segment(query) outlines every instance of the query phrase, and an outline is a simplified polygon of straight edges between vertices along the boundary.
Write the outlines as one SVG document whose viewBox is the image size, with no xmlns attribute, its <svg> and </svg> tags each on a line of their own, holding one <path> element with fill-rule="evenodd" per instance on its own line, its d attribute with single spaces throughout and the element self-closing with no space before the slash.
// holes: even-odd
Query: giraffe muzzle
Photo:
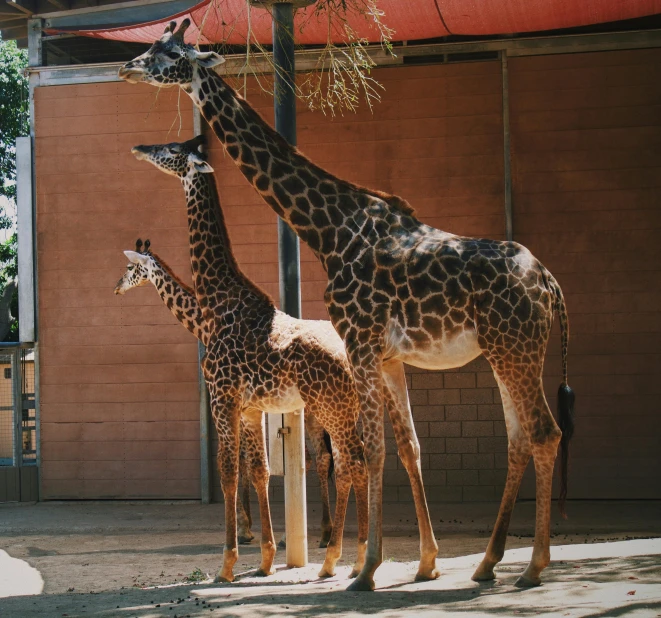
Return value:
<svg viewBox="0 0 661 618">
<path fill-rule="evenodd" d="M 118 77 L 130 83 L 138 83 L 142 81 L 146 73 L 144 69 L 134 66 L 128 67 L 123 65 L 118 72 Z"/>
<path fill-rule="evenodd" d="M 131 153 L 139 160 L 143 160 L 147 159 L 148 151 L 148 146 L 136 146 L 131 149 Z"/>
</svg>

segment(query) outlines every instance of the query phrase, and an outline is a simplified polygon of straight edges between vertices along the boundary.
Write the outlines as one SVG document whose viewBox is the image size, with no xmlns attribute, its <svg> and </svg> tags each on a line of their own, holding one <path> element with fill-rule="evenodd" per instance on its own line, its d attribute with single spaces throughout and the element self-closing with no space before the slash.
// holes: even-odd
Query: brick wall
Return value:
<svg viewBox="0 0 661 618">
<path fill-rule="evenodd" d="M 40 328 L 42 498 L 128 498 L 132 497 L 191 498 L 199 497 L 199 419 L 196 342 L 167 311 L 152 286 L 133 290 L 123 297 L 114 296 L 113 288 L 127 265 L 121 250 L 134 249 L 136 237 L 151 237 L 154 249 L 184 275 L 188 266 L 186 220 L 178 181 L 137 160 L 129 153 L 132 145 L 176 139 L 177 93 L 140 86 L 110 83 L 39 88 L 35 89 L 39 322 Z M 188 97 L 181 97 L 182 139 L 192 136 L 192 114 Z"/>
<path fill-rule="evenodd" d="M 176 136 L 176 93 L 120 83 L 37 89 L 39 280 L 42 357 L 42 444 L 46 497 L 199 496 L 195 343 L 162 306 L 154 291 L 146 287 L 117 300 L 110 291 L 125 266 L 121 250 L 131 247 L 137 235 L 150 236 L 154 246 L 183 276 L 188 268 L 184 197 L 178 182 L 133 159 L 127 150 L 134 144 L 189 138 L 190 108 L 187 97 L 181 97 L 183 132 Z M 661 379 L 659 316 L 654 289 L 659 281 L 657 250 L 661 150 L 659 54 L 658 50 L 510 59 L 515 238 L 528 246 L 552 271 L 565 291 L 571 320 L 570 382 L 578 394 L 577 423 L 570 482 L 571 498 L 659 498 L 660 435 L 658 402 Z M 376 109 L 333 119 L 298 107 L 299 147 L 319 164 L 350 180 L 407 197 L 426 223 L 460 234 L 504 238 L 500 66 L 498 62 L 378 69 L 374 75 L 387 87 Z M 430 502 L 498 499 L 504 482 L 507 444 L 498 391 L 486 361 L 480 358 L 463 368 L 439 373 L 407 368 L 411 402 L 422 449 L 423 474 Z M 276 220 L 210 135 L 211 155 L 235 252 L 244 271 L 278 300 Z M 301 246 L 303 316 L 326 318 L 322 299 L 326 278 L 314 256 Z M 385 496 L 388 501 L 412 501 L 408 479 L 398 460 L 388 421 Z M 544 373 L 551 408 L 560 377 L 559 334 L 555 328 Z M 272 101 L 252 87 L 248 99 L 271 123 Z M 534 497 L 533 478 L 525 477 L 522 496 Z M 313 472 L 309 476 L 309 500 L 319 498 Z M 273 498 L 281 501 L 280 480 L 274 480 Z"/>
</svg>

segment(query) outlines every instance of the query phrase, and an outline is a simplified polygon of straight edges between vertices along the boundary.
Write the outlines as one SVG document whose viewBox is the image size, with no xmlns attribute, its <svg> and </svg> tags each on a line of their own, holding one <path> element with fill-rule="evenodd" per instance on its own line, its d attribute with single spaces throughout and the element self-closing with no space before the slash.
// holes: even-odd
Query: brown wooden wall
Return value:
<svg viewBox="0 0 661 618">
<path fill-rule="evenodd" d="M 661 498 L 658 474 L 661 467 L 661 312 L 659 307 L 661 276 L 658 242 L 661 225 L 661 49 L 511 59 L 510 66 L 515 238 L 529 247 L 557 277 L 566 296 L 571 328 L 569 367 L 570 383 L 578 396 L 576 429 L 571 474 L 571 496 L 585 498 Z M 551 341 L 546 374 L 547 392 L 552 394 L 559 383 L 558 336 Z"/>
<path fill-rule="evenodd" d="M 187 267 L 184 198 L 177 181 L 132 159 L 127 150 L 136 143 L 178 140 L 175 131 L 164 137 L 176 116 L 176 94 L 122 83 L 37 90 L 38 205 L 42 376 L 42 446 L 45 497 L 120 495 L 199 496 L 197 453 L 197 396 L 194 341 L 171 317 L 152 289 L 134 290 L 121 300 L 110 293 L 125 264 L 121 249 L 130 248 L 137 235 L 150 235 L 154 247 L 184 275 Z M 570 382 L 579 397 L 570 491 L 572 498 L 661 497 L 661 488 L 651 480 L 660 463 L 658 323 L 653 288 L 660 276 L 653 243 L 659 227 L 661 128 L 658 50 L 510 59 L 515 238 L 525 244 L 551 269 L 566 293 L 571 325 Z M 504 238 L 501 78 L 499 61 L 381 69 L 374 74 L 385 86 L 383 101 L 373 110 L 331 119 L 298 107 L 299 147 L 319 164 L 350 180 L 407 197 L 426 223 L 460 234 Z M 444 372 L 408 371 L 411 401 L 422 450 L 423 472 L 430 502 L 498 499 L 504 482 L 507 445 L 499 395 L 487 363 L 480 358 L 462 369 Z M 243 270 L 277 300 L 278 278 L 275 215 L 263 204 L 210 135 L 211 155 L 235 252 Z M 301 247 L 303 317 L 327 318 L 322 300 L 326 276 L 305 246 Z M 388 422 L 388 448 L 385 496 L 388 501 L 411 501 L 407 475 L 398 463 Z M 97 177 L 86 177 L 85 197 L 76 197 L 77 166 L 95 162 L 114 171 L 101 177 L 110 185 L 96 207 Z M 548 354 L 546 386 L 552 407 L 561 371 L 557 328 Z M 75 118 L 71 109 L 91 116 L 92 101 L 107 99 L 106 92 L 117 101 L 105 120 Z M 272 123 L 272 100 L 251 89 L 248 100 Z M 183 140 L 191 134 L 188 99 L 182 96 Z M 68 158 L 68 153 L 97 153 L 96 149 L 113 146 L 104 156 Z M 159 450 L 143 439 L 147 429 L 159 432 Z M 142 469 L 155 471 L 146 482 L 129 480 Z M 108 441 L 107 454 L 95 448 L 94 435 Z M 84 476 L 99 470 L 112 470 L 112 479 Z M 73 135 L 87 125 L 84 149 Z M 314 473 L 309 474 L 309 498 L 316 499 Z M 521 491 L 525 497 L 534 496 L 529 478 Z M 134 466 L 135 446 L 145 462 Z M 57 98 L 75 99 L 57 107 Z M 105 130 L 104 139 L 90 135 Z M 103 454 L 106 464 L 92 460 Z"/>
<path fill-rule="evenodd" d="M 153 248 L 185 276 L 188 263 L 186 219 L 178 180 L 164 175 L 147 163 L 136 161 L 129 151 L 133 145 L 177 140 L 177 93 L 142 86 L 108 83 L 35 89 L 36 123 L 37 215 L 41 393 L 41 444 L 44 499 L 61 498 L 199 497 L 199 419 L 196 340 L 173 319 L 151 286 L 130 291 L 124 298 L 113 295 L 113 288 L 128 263 L 121 250 L 134 249 L 136 237 L 151 237 Z M 189 98 L 181 96 L 182 139 L 192 137 L 192 116 Z"/>
</svg>

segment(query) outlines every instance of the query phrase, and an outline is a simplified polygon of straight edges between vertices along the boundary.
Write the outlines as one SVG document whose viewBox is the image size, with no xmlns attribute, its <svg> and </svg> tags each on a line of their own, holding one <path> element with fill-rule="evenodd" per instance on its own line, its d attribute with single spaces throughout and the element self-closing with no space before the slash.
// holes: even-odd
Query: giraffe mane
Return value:
<svg viewBox="0 0 661 618">
<path fill-rule="evenodd" d="M 236 258 L 232 249 L 222 207 L 221 207 L 219 194 L 216 182 L 215 174 L 204 174 L 205 178 L 211 185 L 211 196 L 214 202 L 214 212 L 221 231 L 224 230 L 228 246 L 227 251 L 231 264 L 241 283 L 248 288 L 261 299 L 275 306 L 274 302 L 270 295 L 268 294 L 243 273 L 236 260 Z"/>
<path fill-rule="evenodd" d="M 180 286 L 186 293 L 194 295 L 194 291 L 192 287 L 184 282 L 174 271 L 159 255 L 154 252 L 150 252 L 151 257 L 155 260 L 157 264 L 167 272 L 170 277 L 174 280 L 176 284 Z"/>
<path fill-rule="evenodd" d="M 232 91 L 245 112 L 260 123 L 269 134 L 280 147 L 293 149 L 295 153 L 311 167 L 321 175 L 356 192 L 383 200 L 389 206 L 393 209 L 407 215 L 415 216 L 415 210 L 405 199 L 393 194 L 365 187 L 337 177 L 316 164 L 297 148 L 290 144 L 265 121 L 261 115 L 246 102 L 244 98 L 229 85 L 225 82 L 226 86 Z"/>
</svg>

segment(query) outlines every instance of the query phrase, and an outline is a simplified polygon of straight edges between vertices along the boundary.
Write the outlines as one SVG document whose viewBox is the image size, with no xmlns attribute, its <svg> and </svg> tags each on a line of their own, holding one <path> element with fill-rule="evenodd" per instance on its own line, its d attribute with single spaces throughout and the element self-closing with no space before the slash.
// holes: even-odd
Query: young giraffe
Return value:
<svg viewBox="0 0 661 618">
<path fill-rule="evenodd" d="M 159 87 L 178 85 L 189 94 L 237 166 L 266 203 L 293 228 L 315 253 L 329 276 L 325 300 L 333 324 L 344 341 L 360 399 L 369 479 L 369 526 L 368 549 L 364 568 L 349 590 L 373 590 L 373 575 L 382 560 L 382 483 L 385 446 L 382 414 L 384 398 L 388 405 L 399 451 L 411 481 L 421 539 L 421 558 L 416 580 L 438 578 L 435 562 L 438 549 L 433 533 L 422 482 L 419 445 L 412 421 L 402 363 L 429 369 L 459 368 L 483 353 L 490 362 L 501 392 L 508 435 L 508 476 L 498 516 L 484 559 L 472 578 L 479 580 L 494 579 L 494 566 L 502 559 L 509 521 L 524 470 L 533 456 L 537 482 L 536 529 L 532 559 L 517 583 L 522 586 L 539 585 L 541 572 L 550 562 L 550 511 L 552 476 L 558 444 L 562 446 L 560 506 L 564 513 L 568 445 L 573 429 L 572 412 L 574 395 L 567 383 L 568 319 L 561 289 L 548 270 L 525 248 L 516 243 L 456 236 L 422 224 L 404 199 L 349 183 L 318 167 L 278 135 L 213 69 L 225 60 L 215 52 L 199 52 L 183 40 L 189 21 L 185 19 L 177 32 L 173 21 L 147 52 L 122 66 L 118 76 L 132 83 L 145 82 Z M 542 387 L 542 365 L 555 313 L 561 324 L 563 378 L 558 397 L 560 429 L 550 412 Z"/>
<path fill-rule="evenodd" d="M 233 581 L 233 566 L 237 560 L 236 498 L 238 478 L 239 421 L 242 417 L 261 445 L 259 452 L 251 453 L 251 470 L 259 498 L 262 527 L 262 563 L 258 574 L 271 574 L 275 551 L 268 506 L 268 464 L 265 459 L 265 441 L 262 412 L 284 414 L 305 408 L 331 436 L 335 464 L 336 496 L 335 521 L 320 576 L 331 576 L 341 553 L 345 514 L 352 482 L 356 497 L 358 521 L 358 550 L 353 575 L 357 575 L 364 563 L 367 531 L 367 476 L 362 443 L 356 431 L 359 409 L 359 402 L 342 342 L 329 322 L 295 319 L 277 310 L 272 300 L 240 271 L 232 252 L 212 169 L 198 150 L 205 140 L 201 136 L 183 143 L 134 147 L 132 151 L 138 160 L 147 160 L 161 170 L 180 179 L 186 192 L 191 262 L 195 294 L 208 334 L 206 353 L 201 364 L 210 393 L 212 413 L 219 438 L 218 461 L 225 503 L 226 541 L 223 566 L 218 580 Z"/>
<path fill-rule="evenodd" d="M 208 345 L 209 339 L 205 323 L 193 290 L 183 282 L 161 258 L 150 250 L 150 240 L 144 243 L 138 238 L 135 251 L 124 251 L 129 261 L 126 271 L 115 286 L 114 293 L 122 296 L 130 289 L 152 283 L 166 306 L 178 321 L 204 345 Z M 322 518 L 320 547 L 327 547 L 333 527 L 330 510 L 329 489 L 328 481 L 332 470 L 332 455 L 327 440 L 328 435 L 306 408 L 305 413 L 305 429 L 316 455 L 316 468 L 319 479 L 322 502 Z M 242 483 L 242 498 L 238 503 L 238 540 L 240 544 L 249 543 L 254 537 L 251 531 L 252 522 L 249 491 L 249 454 L 261 450 L 262 440 L 250 444 L 250 439 L 256 436 L 247 431 L 242 417 L 240 425 L 240 476 Z M 261 454 L 256 461 L 266 461 L 266 456 Z M 257 475 L 260 479 L 264 473 L 260 471 Z M 284 546 L 284 536 L 280 543 Z"/>
</svg>

